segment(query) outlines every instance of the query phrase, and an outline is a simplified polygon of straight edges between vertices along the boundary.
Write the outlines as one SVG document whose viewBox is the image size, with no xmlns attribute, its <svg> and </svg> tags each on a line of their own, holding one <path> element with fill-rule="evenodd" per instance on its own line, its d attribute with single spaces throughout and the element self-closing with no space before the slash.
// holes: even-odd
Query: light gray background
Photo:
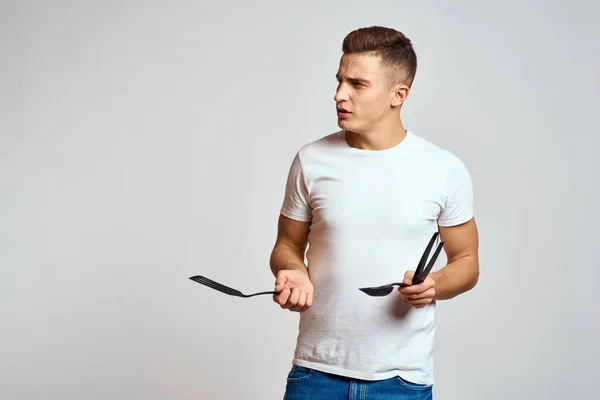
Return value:
<svg viewBox="0 0 600 400">
<path fill-rule="evenodd" d="M 232 1 L 228 2 L 96 1 L 2 1 L 0 13 L 0 397 L 4 399 L 281 399 L 293 351 L 298 315 L 278 308 L 268 296 L 245 300 L 221 295 L 187 279 L 201 273 L 248 292 L 272 289 L 274 282 L 268 264 L 289 165 L 298 147 L 337 129 L 333 98 L 343 36 L 355 28 L 377 24 L 395 27 L 413 39 L 420 67 L 402 118 L 409 129 L 456 153 L 468 165 L 474 181 L 476 214 L 481 236 L 481 280 L 467 295 L 437 304 L 436 399 L 540 399 L 593 398 L 592 386 L 598 372 L 599 309 L 595 291 L 598 280 L 598 128 L 600 52 L 597 4 L 590 1 L 549 2 L 411 1 Z"/>
</svg>

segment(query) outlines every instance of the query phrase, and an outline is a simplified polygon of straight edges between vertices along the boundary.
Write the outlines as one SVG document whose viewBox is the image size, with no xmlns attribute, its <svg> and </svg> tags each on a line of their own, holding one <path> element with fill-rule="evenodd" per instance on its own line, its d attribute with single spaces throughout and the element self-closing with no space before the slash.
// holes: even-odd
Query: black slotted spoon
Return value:
<svg viewBox="0 0 600 400">
<path fill-rule="evenodd" d="M 436 231 L 431 238 L 425 251 L 422 256 L 413 276 L 412 286 L 423 282 L 433 267 L 437 258 L 443 247 L 444 242 L 440 242 L 429 263 L 425 266 L 428 257 L 439 234 L 440 233 Z M 374 287 L 367 287 L 358 289 L 369 295 L 376 297 L 385 296 L 389 294 L 394 290 L 394 286 L 406 287 L 411 285 L 411 284 L 406 284 L 402 282 L 395 282 L 390 284 Z"/>
</svg>

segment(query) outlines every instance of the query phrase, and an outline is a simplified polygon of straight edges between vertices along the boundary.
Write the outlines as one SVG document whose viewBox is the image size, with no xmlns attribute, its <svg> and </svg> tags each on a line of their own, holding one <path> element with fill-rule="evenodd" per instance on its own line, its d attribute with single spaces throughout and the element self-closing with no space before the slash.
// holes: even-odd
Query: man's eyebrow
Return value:
<svg viewBox="0 0 600 400">
<path fill-rule="evenodd" d="M 355 78 L 346 76 L 345 79 L 346 81 L 354 83 L 362 83 L 366 84 L 369 83 L 369 80 L 360 78 Z M 338 74 L 336 74 L 336 78 L 339 82 L 341 80 L 341 76 Z"/>
</svg>

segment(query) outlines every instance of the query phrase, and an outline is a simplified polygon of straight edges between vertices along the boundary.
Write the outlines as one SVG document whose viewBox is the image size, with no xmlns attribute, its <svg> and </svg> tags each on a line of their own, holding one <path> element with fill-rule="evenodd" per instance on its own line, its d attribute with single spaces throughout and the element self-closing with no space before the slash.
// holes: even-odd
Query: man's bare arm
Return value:
<svg viewBox="0 0 600 400">
<path fill-rule="evenodd" d="M 473 288 L 478 281 L 479 275 L 479 261 L 478 250 L 479 242 L 477 226 L 474 219 L 460 225 L 449 227 L 439 227 L 440 235 L 440 240 L 444 242 L 444 250 L 447 256 L 448 264 L 438 271 L 430 273 L 430 277 L 435 281 L 435 300 L 443 300 L 450 299 Z"/>
<path fill-rule="evenodd" d="M 279 215 L 277 239 L 270 258 L 270 267 L 273 274 L 276 278 L 275 287 L 276 293 L 272 299 L 283 308 L 293 311 L 303 312 L 312 306 L 313 288 L 307 268 L 304 262 L 304 255 L 306 248 L 310 222 L 298 221 Z"/>
<path fill-rule="evenodd" d="M 270 259 L 270 267 L 275 278 L 280 270 L 286 270 L 296 269 L 308 275 L 307 269 L 304 260 L 304 256 L 306 248 L 310 222 L 303 222 L 291 219 L 282 215 L 279 215 L 277 237 Z"/>
</svg>

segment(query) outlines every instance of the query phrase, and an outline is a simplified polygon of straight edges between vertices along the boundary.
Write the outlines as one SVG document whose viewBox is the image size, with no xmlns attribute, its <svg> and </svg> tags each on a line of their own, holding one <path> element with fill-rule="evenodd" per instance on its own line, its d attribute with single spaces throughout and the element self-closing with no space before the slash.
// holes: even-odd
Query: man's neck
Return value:
<svg viewBox="0 0 600 400">
<path fill-rule="evenodd" d="M 406 136 L 406 131 L 401 122 L 393 127 L 385 129 L 378 129 L 366 132 L 358 133 L 346 130 L 346 140 L 348 145 L 355 148 L 369 150 L 383 150 L 391 148 L 399 144 Z"/>
</svg>

